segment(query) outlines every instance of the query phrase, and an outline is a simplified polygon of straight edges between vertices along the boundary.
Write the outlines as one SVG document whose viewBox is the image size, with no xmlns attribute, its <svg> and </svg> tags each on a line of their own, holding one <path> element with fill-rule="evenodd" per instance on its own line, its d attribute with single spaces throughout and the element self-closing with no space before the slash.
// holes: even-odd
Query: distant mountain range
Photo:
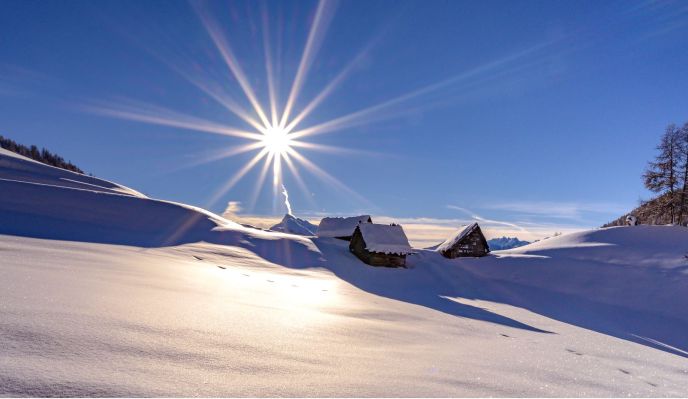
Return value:
<svg viewBox="0 0 688 399">
<path fill-rule="evenodd" d="M 271 227 L 270 230 L 275 231 L 299 235 L 308 236 L 312 236 L 316 235 L 317 226 L 307 221 L 308 220 L 301 219 L 289 214 L 286 214 L 281 222 Z"/>
<path fill-rule="evenodd" d="M 515 237 L 503 237 L 491 239 L 487 241 L 489 246 L 490 250 L 503 250 L 515 248 L 523 246 L 530 244 L 530 242 L 526 241 L 522 241 Z"/>
</svg>

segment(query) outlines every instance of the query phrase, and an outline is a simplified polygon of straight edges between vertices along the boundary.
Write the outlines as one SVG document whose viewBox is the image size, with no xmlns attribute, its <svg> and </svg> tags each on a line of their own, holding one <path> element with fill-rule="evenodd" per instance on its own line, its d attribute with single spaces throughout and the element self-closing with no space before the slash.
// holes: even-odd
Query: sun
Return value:
<svg viewBox="0 0 688 399">
<path fill-rule="evenodd" d="M 265 131 L 261 141 L 262 144 L 269 154 L 282 156 L 289 152 L 293 143 L 291 138 L 287 130 L 278 126 L 269 126 Z"/>
</svg>

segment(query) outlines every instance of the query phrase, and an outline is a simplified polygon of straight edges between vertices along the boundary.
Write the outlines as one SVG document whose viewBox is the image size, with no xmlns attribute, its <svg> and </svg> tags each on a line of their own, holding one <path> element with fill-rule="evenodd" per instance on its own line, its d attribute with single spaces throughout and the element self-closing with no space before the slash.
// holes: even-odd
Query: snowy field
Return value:
<svg viewBox="0 0 688 399">
<path fill-rule="evenodd" d="M 56 169 L 0 152 L 0 394 L 12 396 L 648 396 L 688 396 L 688 228 L 647 226 L 601 229 L 553 238 L 479 259 L 447 260 L 432 251 L 419 250 L 408 258 L 409 269 L 371 268 L 349 253 L 346 241 L 317 239 L 250 229 L 193 207 L 152 199 L 117 184 Z"/>
</svg>

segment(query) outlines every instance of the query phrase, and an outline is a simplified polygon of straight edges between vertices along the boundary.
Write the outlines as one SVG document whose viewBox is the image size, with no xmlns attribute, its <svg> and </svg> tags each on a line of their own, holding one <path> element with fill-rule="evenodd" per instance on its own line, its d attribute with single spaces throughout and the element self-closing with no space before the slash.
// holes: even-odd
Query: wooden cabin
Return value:
<svg viewBox="0 0 688 399">
<path fill-rule="evenodd" d="M 487 255 L 490 250 L 487 242 L 477 222 L 473 223 L 459 230 L 445 241 L 437 247 L 436 251 L 441 253 L 445 258 L 470 257 L 479 257 Z"/>
<path fill-rule="evenodd" d="M 400 225 L 387 225 L 367 223 L 361 223 L 355 229 L 349 247 L 350 251 L 366 264 L 373 266 L 398 267 L 406 267 L 406 255 L 413 252 L 404 231 Z"/>
<path fill-rule="evenodd" d="M 347 217 L 346 218 L 340 217 L 326 217 L 322 219 L 318 227 L 316 234 L 319 237 L 330 237 L 350 241 L 357 226 L 362 223 L 372 223 L 371 215 L 359 215 L 361 216 Z"/>
</svg>

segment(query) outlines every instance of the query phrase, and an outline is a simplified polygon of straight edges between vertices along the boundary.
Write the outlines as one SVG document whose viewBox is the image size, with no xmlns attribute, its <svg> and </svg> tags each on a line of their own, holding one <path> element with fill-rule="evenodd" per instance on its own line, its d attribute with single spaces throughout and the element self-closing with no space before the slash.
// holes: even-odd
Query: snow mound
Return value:
<svg viewBox="0 0 688 399">
<path fill-rule="evenodd" d="M 474 271 L 484 277 L 516 280 L 525 285 L 583 297 L 603 303 L 635 310 L 650 312 L 688 322 L 688 228 L 677 226 L 656 226 L 643 225 L 605 228 L 569 234 L 540 241 L 518 248 L 496 252 L 494 261 L 485 263 Z M 502 268 L 508 265 L 508 273 Z"/>
<path fill-rule="evenodd" d="M 667 269 L 682 267 L 686 264 L 688 252 L 688 228 L 677 226 L 662 226 L 641 225 L 613 227 L 579 232 L 546 239 L 506 251 L 500 252 L 501 255 L 518 254 L 540 255 L 555 257 L 565 256 L 572 259 L 595 261 L 603 263 L 640 267 L 646 266 Z"/>
<path fill-rule="evenodd" d="M 316 231 L 318 227 L 306 220 L 298 218 L 294 216 L 286 213 L 281 222 L 270 227 L 270 230 L 275 231 L 292 234 L 306 236 L 314 236 Z"/>
</svg>

